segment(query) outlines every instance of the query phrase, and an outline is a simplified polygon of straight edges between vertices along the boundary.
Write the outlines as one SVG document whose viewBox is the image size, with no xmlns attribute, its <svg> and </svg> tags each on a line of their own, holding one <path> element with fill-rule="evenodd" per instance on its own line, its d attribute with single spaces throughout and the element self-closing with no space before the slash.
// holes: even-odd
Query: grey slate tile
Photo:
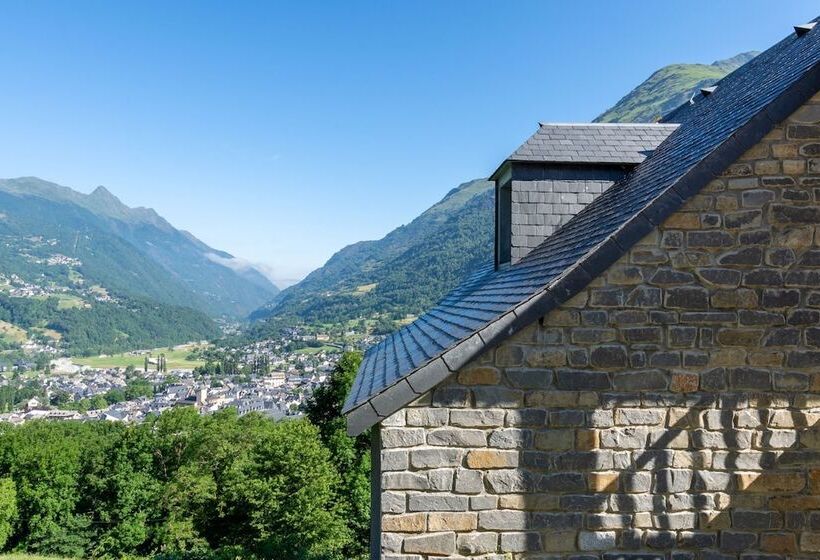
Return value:
<svg viewBox="0 0 820 560">
<path fill-rule="evenodd" d="M 599 124 L 595 123 L 581 124 L 558 124 L 542 123 L 536 133 L 517 149 L 508 159 L 514 161 L 579 162 L 640 163 L 676 128 L 677 124 Z"/>
</svg>

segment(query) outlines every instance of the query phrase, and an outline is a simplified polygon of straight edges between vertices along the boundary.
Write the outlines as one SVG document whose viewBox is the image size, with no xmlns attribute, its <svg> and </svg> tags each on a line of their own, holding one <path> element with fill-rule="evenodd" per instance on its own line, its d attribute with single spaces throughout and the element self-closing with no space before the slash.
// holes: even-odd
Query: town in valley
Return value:
<svg viewBox="0 0 820 560">
<path fill-rule="evenodd" d="M 186 406 L 195 408 L 200 414 L 209 414 L 225 408 L 234 408 L 240 416 L 254 411 L 274 420 L 300 416 L 302 407 L 317 386 L 325 381 L 344 350 L 360 348 L 375 341 L 373 336 L 359 337 L 356 342 L 350 342 L 353 331 L 342 341 L 334 341 L 326 334 L 310 334 L 298 328 L 287 328 L 277 337 L 230 347 L 218 347 L 206 341 L 195 342 L 162 349 L 132 351 L 121 355 L 79 359 L 61 356 L 57 347 L 29 340 L 21 346 L 28 358 L 0 364 L 0 422 L 19 424 L 36 419 L 137 422 L 175 407 Z M 167 355 L 179 356 L 169 363 Z"/>
</svg>

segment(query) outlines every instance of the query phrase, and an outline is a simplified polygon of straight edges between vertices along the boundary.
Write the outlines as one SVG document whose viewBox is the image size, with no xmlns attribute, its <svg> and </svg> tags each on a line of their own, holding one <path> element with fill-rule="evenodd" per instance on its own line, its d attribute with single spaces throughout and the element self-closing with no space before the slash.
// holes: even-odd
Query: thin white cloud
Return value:
<svg viewBox="0 0 820 560">
<path fill-rule="evenodd" d="M 256 262 L 241 258 L 234 257 L 232 258 L 224 257 L 214 253 L 207 253 L 205 256 L 211 261 L 226 267 L 237 272 L 245 272 L 251 270 L 259 272 L 279 288 L 283 289 L 297 283 L 303 279 L 306 274 L 299 270 L 297 277 L 291 272 L 291 274 L 278 272 L 274 267 L 266 263 Z"/>
<path fill-rule="evenodd" d="M 262 263 L 255 263 L 245 259 L 234 257 L 224 257 L 211 252 L 204 255 L 211 261 L 226 267 L 237 272 L 246 272 L 252 270 L 259 272 L 273 282 L 277 281 L 272 267 Z"/>
</svg>

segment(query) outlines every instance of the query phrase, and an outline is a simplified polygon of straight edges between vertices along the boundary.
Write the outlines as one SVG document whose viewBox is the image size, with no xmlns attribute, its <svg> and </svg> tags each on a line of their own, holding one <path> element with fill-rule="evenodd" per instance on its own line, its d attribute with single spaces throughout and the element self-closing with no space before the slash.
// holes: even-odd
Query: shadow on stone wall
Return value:
<svg viewBox="0 0 820 560">
<path fill-rule="evenodd" d="M 820 414 L 805 410 L 820 402 L 810 395 L 762 395 L 730 394 L 691 398 L 697 402 L 683 411 L 674 407 L 676 420 L 664 429 L 650 429 L 641 425 L 602 429 L 595 437 L 587 430 L 576 430 L 575 451 L 555 452 L 521 450 L 521 463 L 507 489 L 522 492 L 529 531 L 501 536 L 501 551 L 518 553 L 535 552 L 602 554 L 604 560 L 651 560 L 696 558 L 734 558 L 744 552 L 743 558 L 779 559 L 799 552 L 818 557 L 820 545 Z M 636 422 L 649 421 L 657 409 L 634 408 L 648 403 L 645 396 L 640 402 L 613 402 L 614 411 Z M 502 490 L 493 480 L 492 470 L 488 475 L 488 484 Z M 653 407 L 663 402 L 663 397 L 651 397 Z M 747 555 L 756 551 L 769 556 Z"/>
</svg>

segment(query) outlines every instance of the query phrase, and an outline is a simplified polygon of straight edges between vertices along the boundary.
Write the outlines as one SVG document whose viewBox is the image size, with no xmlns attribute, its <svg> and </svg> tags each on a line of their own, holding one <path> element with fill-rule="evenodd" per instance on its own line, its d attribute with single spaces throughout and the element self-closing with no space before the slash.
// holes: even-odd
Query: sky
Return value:
<svg viewBox="0 0 820 560">
<path fill-rule="evenodd" d="M 300 279 L 348 243 L 380 237 L 411 220 L 463 181 L 486 176 L 536 128 L 538 122 L 590 121 L 660 67 L 679 62 L 708 63 L 750 50 L 763 50 L 791 32 L 793 26 L 818 16 L 816 1 L 683 1 L 667 2 L 429 1 L 249 2 L 0 0 L 0 177 L 37 176 L 87 193 L 102 184 L 128 205 L 152 207 L 179 229 L 186 229 L 210 245 L 259 265 L 282 287 Z"/>
</svg>

